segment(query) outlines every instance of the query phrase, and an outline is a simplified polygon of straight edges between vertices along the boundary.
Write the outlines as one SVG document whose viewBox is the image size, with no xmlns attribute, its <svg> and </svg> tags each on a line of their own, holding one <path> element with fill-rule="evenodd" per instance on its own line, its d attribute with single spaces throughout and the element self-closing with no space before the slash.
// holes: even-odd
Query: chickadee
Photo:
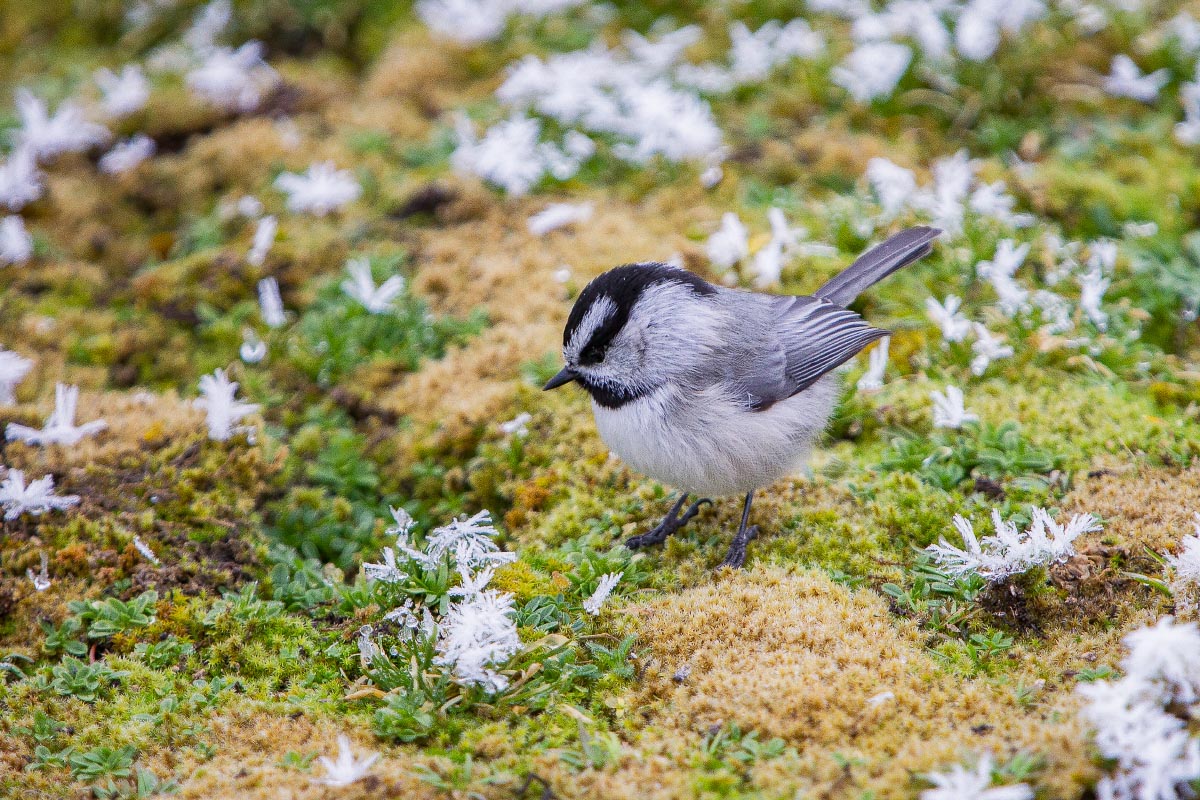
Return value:
<svg viewBox="0 0 1200 800">
<path fill-rule="evenodd" d="M 869 251 L 810 296 L 777 296 L 718 287 L 685 270 L 654 262 L 618 266 L 593 279 L 577 298 L 564 330 L 564 368 L 545 384 L 546 391 L 576 381 L 590 394 L 597 428 L 608 447 L 633 468 L 682 490 L 682 495 L 658 527 L 625 542 L 632 549 L 660 543 L 683 527 L 709 499 L 701 499 L 680 514 L 689 496 L 745 494 L 741 523 L 723 564 L 737 568 L 744 563 L 747 545 L 759 532 L 748 523 L 754 491 L 794 472 L 806 460 L 835 407 L 839 387 L 832 371 L 889 331 L 869 326 L 858 314 L 845 308 L 865 289 L 930 252 L 940 230 L 918 226 L 897 234 Z"/>
</svg>

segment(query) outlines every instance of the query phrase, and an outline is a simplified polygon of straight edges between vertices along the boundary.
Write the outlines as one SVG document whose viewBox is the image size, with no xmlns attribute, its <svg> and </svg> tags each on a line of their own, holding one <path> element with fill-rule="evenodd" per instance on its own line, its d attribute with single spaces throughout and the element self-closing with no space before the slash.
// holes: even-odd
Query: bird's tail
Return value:
<svg viewBox="0 0 1200 800">
<path fill-rule="evenodd" d="M 853 301 L 860 293 L 894 272 L 928 254 L 932 248 L 931 242 L 942 233 L 940 229 L 924 226 L 907 229 L 891 237 L 862 255 L 848 267 L 816 291 L 814 295 L 844 307 Z"/>
</svg>

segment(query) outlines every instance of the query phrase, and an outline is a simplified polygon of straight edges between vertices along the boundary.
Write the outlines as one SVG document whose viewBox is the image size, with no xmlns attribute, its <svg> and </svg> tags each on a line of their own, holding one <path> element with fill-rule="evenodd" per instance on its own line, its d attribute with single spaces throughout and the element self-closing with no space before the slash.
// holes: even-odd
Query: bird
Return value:
<svg viewBox="0 0 1200 800">
<path fill-rule="evenodd" d="M 562 352 L 565 366 L 542 387 L 549 391 L 574 382 L 589 394 L 599 435 L 612 452 L 635 470 L 680 490 L 681 495 L 658 526 L 625 542 L 630 550 L 660 544 L 687 524 L 712 497 L 744 495 L 741 521 L 722 564 L 740 569 L 759 527 L 748 523 L 755 492 L 794 472 L 805 463 L 834 410 L 840 389 L 834 370 L 889 331 L 871 325 L 848 307 L 861 293 L 894 272 L 930 253 L 941 230 L 923 225 L 899 232 L 865 253 L 811 295 L 777 295 L 717 286 L 684 269 L 655 261 L 616 266 L 590 281 L 575 301 L 564 328 Z M 683 510 L 690 496 L 701 498 Z"/>
</svg>

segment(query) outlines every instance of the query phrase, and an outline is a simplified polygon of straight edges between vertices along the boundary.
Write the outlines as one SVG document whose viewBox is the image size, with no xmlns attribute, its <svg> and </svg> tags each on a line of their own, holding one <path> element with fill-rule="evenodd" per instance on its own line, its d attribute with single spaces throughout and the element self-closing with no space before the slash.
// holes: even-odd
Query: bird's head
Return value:
<svg viewBox="0 0 1200 800">
<path fill-rule="evenodd" d="M 572 308 L 564 331 L 563 348 L 565 367 L 544 386 L 548 391 L 576 380 L 602 406 L 615 409 L 648 393 L 683 371 L 693 368 L 699 356 L 714 343 L 719 311 L 713 301 L 718 289 L 692 273 L 664 264 L 653 262 L 620 266 L 603 273 L 587 285 Z"/>
</svg>

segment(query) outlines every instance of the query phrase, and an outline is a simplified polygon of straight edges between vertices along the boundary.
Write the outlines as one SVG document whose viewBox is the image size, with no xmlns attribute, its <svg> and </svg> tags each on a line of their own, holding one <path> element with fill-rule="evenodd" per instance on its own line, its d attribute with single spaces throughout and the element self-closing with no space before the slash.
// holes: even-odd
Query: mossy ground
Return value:
<svg viewBox="0 0 1200 800">
<path fill-rule="evenodd" d="M 866 296 L 863 312 L 897 331 L 889 380 L 878 394 L 848 393 L 810 473 L 761 491 L 753 513 L 763 530 L 744 573 L 715 572 L 740 508 L 719 502 L 660 550 L 630 557 L 619 544 L 666 510 L 669 491 L 609 458 L 579 391 L 542 394 L 571 300 L 587 280 L 615 264 L 680 256 L 688 267 L 707 275 L 702 240 L 731 208 L 763 230 L 767 206 L 781 204 L 841 254 L 797 260 L 785 273 L 782 291 L 811 291 L 863 246 L 846 199 L 875 154 L 914 164 L 965 146 L 1032 211 L 1073 239 L 1118 234 L 1123 222 L 1157 222 L 1163 252 L 1178 253 L 1200 195 L 1200 167 L 1167 141 L 1175 109 L 1137 109 L 1101 96 L 1092 77 L 1133 34 L 1115 26 L 1104 43 L 1059 37 L 1043 26 L 988 65 L 1004 80 L 966 80 L 955 95 L 908 86 L 874 110 L 828 103 L 802 66 L 715 105 L 734 152 L 719 187 L 703 191 L 692 167 L 609 165 L 527 199 L 511 199 L 449 171 L 450 112 L 462 106 L 499 117 L 491 95 L 506 62 L 573 42 L 577 20 L 516 27 L 496 46 L 464 50 L 431 38 L 406 10 L 364 0 L 291 13 L 289 3 L 239 2 L 239 33 L 266 38 L 284 85 L 259 114 L 234 119 L 200 105 L 179 85 L 156 85 L 149 107 L 126 125 L 154 136 L 161 155 L 119 179 L 99 175 L 87 157 L 62 158 L 48 170 L 48 194 L 23 213 L 37 244 L 30 264 L 0 268 L 0 344 L 37 360 L 0 422 L 40 423 L 59 380 L 81 385 L 81 418 L 106 418 L 108 430 L 72 448 L 0 443 L 0 460 L 83 498 L 71 513 L 3 523 L 0 553 L 0 731 L 0 794 L 17 798 L 88 797 L 95 785 L 68 755 L 130 745 L 138 767 L 175 782 L 181 798 L 512 797 L 532 773 L 564 798 L 915 797 L 926 773 L 986 751 L 1045 798 L 1087 797 L 1099 773 L 1073 687 L 1119 662 L 1122 634 L 1173 609 L 1169 600 L 1128 575 L 1162 572 L 1146 551 L 1171 552 L 1200 508 L 1200 332 L 1123 257 L 1109 299 L 1146 332 L 1137 344 L 1105 337 L 1088 353 L 1010 326 L 1017 355 L 972 380 L 968 352 L 944 348 L 922 314 L 924 297 L 954 291 L 983 307 L 968 269 L 999 237 L 983 226 Z M 468 714 L 449 710 L 416 742 L 377 736 L 370 726 L 383 701 L 367 689 L 354 637 L 380 606 L 334 601 L 321 579 L 345 587 L 385 543 L 386 506 L 404 504 L 424 527 L 488 507 L 520 560 L 495 578 L 522 603 L 575 591 L 582 564 L 618 564 L 627 578 L 603 616 L 560 634 L 581 663 L 606 664 L 587 647 L 636 636 L 627 672 L 557 681 L 540 706 L 477 703 Z M 992 507 L 1019 514 L 1031 503 L 1104 519 L 1071 560 L 979 598 L 951 621 L 915 587 L 916 550 L 948 534 L 955 512 L 982 522 Z M 123 38 L 103 2 L 70 16 L 8 2 L 0 10 L 0 80 L 60 98 L 98 66 L 147 51 L 165 32 Z M 424 343 L 315 360 L 303 326 L 339 302 L 336 285 L 348 255 L 366 255 L 409 278 L 413 319 L 437 319 Z M 1008 445 L 1048 464 L 948 479 L 908 457 L 932 438 L 928 391 L 970 379 L 970 406 L 992 425 L 1017 424 Z M 326 158 L 356 173 L 365 193 L 342 213 L 319 219 L 286 213 L 271 178 Z M 213 443 L 189 400 L 201 375 L 224 366 L 263 411 L 257 436 Z M 84 641 L 77 659 L 62 648 L 73 601 L 140 598 L 153 591 L 153 622 Z M 294 327 L 266 335 L 271 355 L 259 366 L 235 360 L 243 329 L 256 325 L 255 283 L 276 276 Z M 367 781 L 336 791 L 312 782 L 340 732 L 383 757 Z M 254 225 L 221 215 L 220 205 L 251 193 L 280 217 L 280 236 L 262 268 L 244 262 Z M 539 239 L 525 225 L 551 198 L 594 203 L 590 222 Z M 723 11 L 655 3 L 654 15 L 724 26 Z M 620 4 L 602 34 L 649 24 L 642 4 Z M 1005 170 L 1000 154 L 1011 147 L 1038 167 L 1021 178 Z M 525 439 L 506 437 L 497 425 L 523 411 L 533 415 Z M 53 584 L 39 593 L 25 576 L 45 555 Z M 65 671 L 106 668 L 88 694 Z M 945 445 L 956 453 L 986 434 L 972 429 Z M 149 544 L 160 564 L 138 555 L 133 536 Z M 771 4 L 750 4 L 749 16 L 773 17 Z M 522 629 L 524 642 L 545 644 L 537 628 Z M 1009 643 L 982 651 L 972 635 Z"/>
</svg>

